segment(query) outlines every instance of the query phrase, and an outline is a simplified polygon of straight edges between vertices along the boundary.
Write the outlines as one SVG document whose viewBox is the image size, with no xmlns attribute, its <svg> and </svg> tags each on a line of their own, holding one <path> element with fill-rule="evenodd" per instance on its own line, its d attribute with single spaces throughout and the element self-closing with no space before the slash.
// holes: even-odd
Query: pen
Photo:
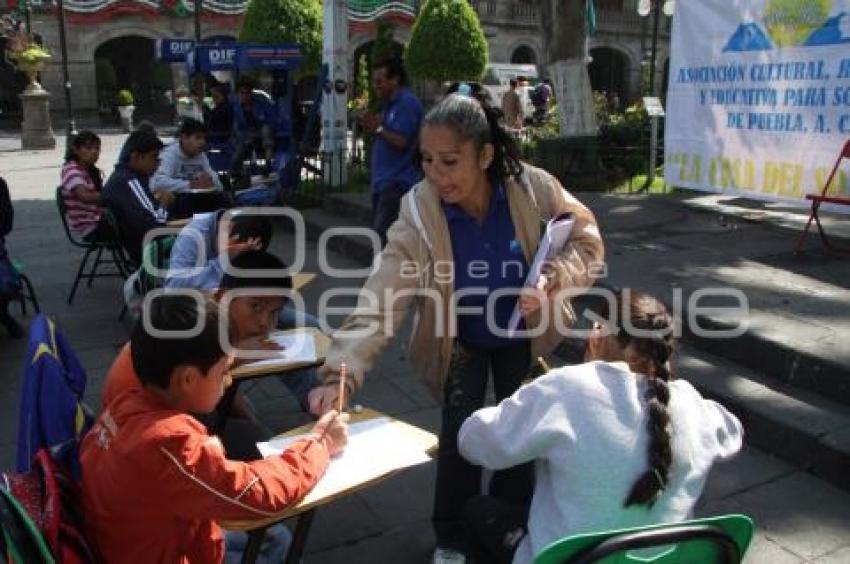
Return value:
<svg viewBox="0 0 850 564">
<path fill-rule="evenodd" d="M 342 414 L 343 410 L 344 402 L 345 384 L 347 376 L 347 365 L 344 361 L 340 365 L 339 395 L 338 398 L 339 403 L 338 408 L 338 413 Z"/>
</svg>

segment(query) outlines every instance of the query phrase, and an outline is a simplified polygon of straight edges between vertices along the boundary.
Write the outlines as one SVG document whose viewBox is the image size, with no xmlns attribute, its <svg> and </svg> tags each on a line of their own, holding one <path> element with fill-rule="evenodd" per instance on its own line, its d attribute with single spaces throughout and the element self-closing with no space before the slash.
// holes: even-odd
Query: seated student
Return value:
<svg viewBox="0 0 850 564">
<path fill-rule="evenodd" d="M 129 137 L 125 141 L 119 153 L 119 156 L 116 162 L 116 168 L 120 165 L 126 165 L 129 160 L 129 154 L 128 145 Z M 134 131 L 142 131 L 157 135 L 157 132 L 154 124 L 147 120 L 141 120 L 136 125 Z"/>
<path fill-rule="evenodd" d="M 702 398 L 688 381 L 672 380 L 668 363 L 673 350 L 674 320 L 665 306 L 649 295 L 633 292 L 619 295 L 614 319 L 603 312 L 609 327 L 596 326 L 587 344 L 585 364 L 556 369 L 523 387 L 497 406 L 477 410 L 463 425 L 459 433 L 459 452 L 471 462 L 496 470 L 535 460 L 536 464 L 536 486 L 530 508 L 511 507 L 493 498 L 473 498 L 466 507 L 472 536 L 473 556 L 484 562 L 530 563 L 545 546 L 561 538 L 583 533 L 681 521 L 689 518 L 714 462 L 734 455 L 742 446 L 742 424 L 720 404 Z"/>
<path fill-rule="evenodd" d="M 96 164 L 100 154 L 101 140 L 96 134 L 90 131 L 81 131 L 72 140 L 67 152 L 61 174 L 62 195 L 66 209 L 66 220 L 71 231 L 89 241 L 106 240 L 111 236 L 109 226 L 103 218 L 102 198 L 103 180 L 102 173 Z"/>
<path fill-rule="evenodd" d="M 15 298 L 20 288 L 20 281 L 9 257 L 5 245 L 5 237 L 12 231 L 14 214 L 7 182 L 0 176 L 0 323 L 13 338 L 21 338 L 24 334 L 24 329 L 11 315 L 8 310 L 10 300 Z"/>
<path fill-rule="evenodd" d="M 151 330 L 141 320 L 131 332 L 131 362 L 142 383 L 142 387 L 128 390 L 111 400 L 81 444 L 83 508 L 89 535 L 105 563 L 189 562 L 222 563 L 226 546 L 217 521 L 257 519 L 279 512 L 299 501 L 313 488 L 327 468 L 330 457 L 342 451 L 346 443 L 346 416 L 335 413 L 318 421 L 310 438 L 295 443 L 281 455 L 246 463 L 229 460 L 219 440 L 208 435 L 204 427 L 188 413 L 212 411 L 230 383 L 229 371 L 232 359 L 221 350 L 217 306 L 197 303 L 191 296 L 164 295 L 150 301 L 149 326 L 160 331 L 189 333 L 200 323 L 200 333 L 191 337 L 172 338 Z"/>
<path fill-rule="evenodd" d="M 223 188 L 219 177 L 212 169 L 204 151 L 207 143 L 207 127 L 196 119 L 186 118 L 181 125 L 178 141 L 167 146 L 161 153 L 161 162 L 150 183 L 152 192 L 164 191 L 175 195 L 175 201 L 169 210 L 170 216 L 174 218 L 190 217 L 194 213 L 208 212 L 227 207 L 231 207 L 232 203 L 229 197 L 222 192 Z M 192 193 L 191 190 L 214 190 L 209 193 Z"/>
<path fill-rule="evenodd" d="M 131 133 L 126 143 L 129 157 L 127 163 L 118 165 L 104 187 L 103 194 L 103 201 L 114 213 L 120 226 L 123 243 L 130 257 L 137 263 L 141 262 L 142 243 L 145 235 L 150 229 L 164 226 L 168 218 L 167 206 L 168 198 L 154 197 L 149 188 L 149 180 L 158 167 L 159 161 L 159 153 L 164 145 L 155 134 L 143 130 Z"/>
<path fill-rule="evenodd" d="M 271 241 L 272 224 L 266 216 L 249 215 L 237 210 L 227 213 L 221 210 L 214 213 L 199 215 L 181 230 L 172 247 L 165 284 L 165 288 L 192 288 L 210 291 L 217 289 L 224 275 L 222 255 L 226 254 L 233 257 L 244 251 L 267 249 Z M 312 316 L 287 306 L 281 312 L 278 328 L 285 329 L 306 325 L 318 327 L 318 321 Z"/>
<path fill-rule="evenodd" d="M 272 224 L 267 216 L 248 214 L 235 210 L 228 213 L 223 209 L 213 213 L 199 214 L 180 231 L 172 247 L 165 284 L 165 288 L 191 288 L 210 291 L 218 288 L 224 275 L 222 255 L 227 254 L 231 259 L 242 252 L 250 250 L 266 250 L 270 244 L 273 230 Z"/>
<path fill-rule="evenodd" d="M 251 349 L 270 348 L 264 341 L 277 324 L 281 310 L 287 303 L 285 296 L 265 296 L 261 295 L 241 295 L 228 300 L 227 317 L 233 343 L 239 348 Z M 120 352 L 107 374 L 102 393 L 102 405 L 106 406 L 127 389 L 137 388 L 141 385 L 130 361 L 130 347 L 128 343 Z M 249 289 L 286 291 L 292 288 L 291 278 L 287 277 L 237 277 L 226 273 L 215 286 L 208 288 L 214 301 L 222 303 L 228 291 Z M 288 373 L 280 379 L 291 391 L 305 412 L 308 410 L 308 393 L 318 384 L 314 369 L 302 369 Z M 273 255 L 261 250 L 245 251 L 233 259 L 233 265 L 237 268 L 271 272 L 285 269 L 285 264 Z M 244 454 L 238 457 L 255 458 L 257 454 L 253 446 L 256 441 L 251 441 L 247 451 L 244 445 L 235 446 Z M 248 431 L 243 429 L 235 431 L 234 435 L 245 435 Z M 269 437 L 261 437 L 256 440 L 264 440 Z M 232 428 L 228 423 L 227 430 Z"/>
</svg>

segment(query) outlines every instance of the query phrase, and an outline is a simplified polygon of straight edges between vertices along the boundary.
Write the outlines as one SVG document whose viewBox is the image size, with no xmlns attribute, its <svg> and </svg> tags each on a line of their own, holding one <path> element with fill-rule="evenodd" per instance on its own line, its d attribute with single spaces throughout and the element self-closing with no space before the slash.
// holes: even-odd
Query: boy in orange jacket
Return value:
<svg viewBox="0 0 850 564">
<path fill-rule="evenodd" d="M 328 467 L 329 459 L 343 449 L 347 439 L 346 416 L 332 413 L 317 422 L 312 437 L 295 443 L 280 456 L 246 463 L 227 459 L 219 439 L 208 435 L 204 427 L 188 413 L 210 413 L 230 383 L 229 369 L 233 359 L 223 353 L 219 337 L 218 308 L 212 304 L 199 304 L 191 297 L 183 295 L 162 295 L 151 301 L 148 315 L 138 322 L 131 335 L 132 363 L 143 387 L 120 395 L 100 416 L 82 443 L 83 501 L 89 535 L 106 563 L 173 562 L 183 564 L 198 562 L 221 563 L 225 552 L 222 532 L 216 521 L 266 518 L 298 502 L 312 489 Z"/>
</svg>

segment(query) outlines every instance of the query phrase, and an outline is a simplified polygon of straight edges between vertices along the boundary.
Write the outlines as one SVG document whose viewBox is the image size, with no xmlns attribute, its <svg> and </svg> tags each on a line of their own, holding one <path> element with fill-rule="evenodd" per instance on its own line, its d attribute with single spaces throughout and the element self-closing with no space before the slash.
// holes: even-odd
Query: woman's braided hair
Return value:
<svg viewBox="0 0 850 564">
<path fill-rule="evenodd" d="M 670 397 L 668 383 L 671 379 L 669 361 L 675 346 L 673 317 L 663 303 L 647 294 L 625 290 L 618 298 L 619 319 L 617 338 L 621 348 L 636 357 L 638 363 L 644 362 L 647 387 L 644 397 L 648 408 L 647 428 L 650 439 L 648 454 L 649 468 L 635 481 L 624 502 L 624 506 L 643 505 L 650 507 L 656 502 L 668 485 L 672 457 L 670 417 L 667 409 Z"/>
</svg>

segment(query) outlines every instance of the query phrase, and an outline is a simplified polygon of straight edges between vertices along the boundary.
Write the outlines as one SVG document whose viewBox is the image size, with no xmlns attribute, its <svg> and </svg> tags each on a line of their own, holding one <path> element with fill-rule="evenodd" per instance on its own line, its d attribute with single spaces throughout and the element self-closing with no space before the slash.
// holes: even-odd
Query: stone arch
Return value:
<svg viewBox="0 0 850 564">
<path fill-rule="evenodd" d="M 617 109 L 621 110 L 629 103 L 631 96 L 630 90 L 632 63 L 626 51 L 610 45 L 603 44 L 591 48 L 589 52 L 592 60 L 588 66 L 588 71 L 591 83 L 591 88 L 595 91 L 606 91 L 610 95 L 615 94 L 619 100 Z"/>
<path fill-rule="evenodd" d="M 121 90 L 130 90 L 133 95 L 137 118 L 166 118 L 171 116 L 171 108 L 166 92 L 173 88 L 172 70 L 170 64 L 157 61 L 155 54 L 155 40 L 149 35 L 124 34 L 101 41 L 92 54 L 95 64 L 95 81 L 98 91 L 98 105 L 105 112 L 110 111 L 115 102 L 114 95 Z"/>
<path fill-rule="evenodd" d="M 514 46 L 510 53 L 510 63 L 515 64 L 528 64 L 539 65 L 539 56 L 534 48 L 525 43 L 521 43 L 518 45 Z"/>
</svg>

